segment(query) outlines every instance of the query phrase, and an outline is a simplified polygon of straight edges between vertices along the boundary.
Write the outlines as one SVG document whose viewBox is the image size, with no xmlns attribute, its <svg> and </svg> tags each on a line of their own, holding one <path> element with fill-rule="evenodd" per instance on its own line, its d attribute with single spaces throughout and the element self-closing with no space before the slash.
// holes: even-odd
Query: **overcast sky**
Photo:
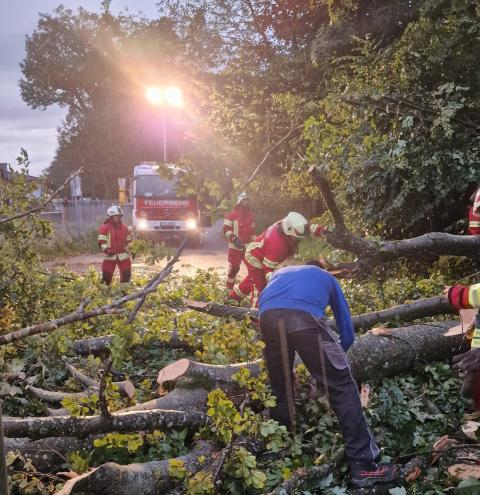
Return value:
<svg viewBox="0 0 480 495">
<path fill-rule="evenodd" d="M 25 46 L 25 36 L 32 33 L 38 22 L 39 13 L 50 12 L 61 3 L 72 10 L 82 6 L 89 10 L 100 11 L 101 0 L 0 0 L 0 161 L 14 164 L 21 147 L 25 147 L 30 157 L 32 174 L 38 174 L 51 164 L 56 146 L 56 129 L 66 111 L 57 107 L 50 107 L 44 111 L 38 109 L 33 110 L 24 103 L 21 97 L 18 82 L 21 77 L 20 64 L 24 57 Z M 127 7 L 130 12 L 142 11 L 146 16 L 153 18 L 157 16 L 156 0 L 112 0 L 111 10 L 114 14 Z"/>
</svg>

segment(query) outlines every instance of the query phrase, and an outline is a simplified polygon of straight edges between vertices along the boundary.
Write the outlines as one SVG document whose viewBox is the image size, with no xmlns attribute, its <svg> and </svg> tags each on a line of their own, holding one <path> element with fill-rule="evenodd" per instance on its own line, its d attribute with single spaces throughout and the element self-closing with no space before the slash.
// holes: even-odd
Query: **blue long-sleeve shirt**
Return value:
<svg viewBox="0 0 480 495">
<path fill-rule="evenodd" d="M 259 301 L 259 315 L 266 311 L 276 309 L 288 309 L 304 311 L 320 318 L 324 316 L 326 307 L 330 306 L 333 312 L 340 335 L 340 343 L 345 351 L 351 346 L 354 340 L 354 331 L 349 308 L 342 291 L 336 279 L 329 273 L 315 266 L 303 265 L 299 266 L 291 266 L 280 269 L 274 273 L 268 284 L 261 293 Z"/>
</svg>

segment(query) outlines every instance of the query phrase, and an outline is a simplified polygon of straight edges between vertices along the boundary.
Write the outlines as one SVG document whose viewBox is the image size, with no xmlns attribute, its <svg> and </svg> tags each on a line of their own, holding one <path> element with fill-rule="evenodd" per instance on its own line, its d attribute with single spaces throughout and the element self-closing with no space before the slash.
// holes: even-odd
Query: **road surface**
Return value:
<svg viewBox="0 0 480 495">
<path fill-rule="evenodd" d="M 220 221 L 205 231 L 204 241 L 198 249 L 186 248 L 182 254 L 180 260 L 175 266 L 175 271 L 180 274 L 191 275 L 195 273 L 196 269 L 203 269 L 214 268 L 218 269 L 220 273 L 225 274 L 227 263 L 227 246 L 222 235 L 222 222 Z M 62 266 L 76 273 L 84 273 L 88 270 L 90 266 L 94 266 L 96 270 L 100 271 L 103 256 L 101 252 L 95 254 L 86 254 L 74 256 L 64 256 L 56 258 L 45 263 L 47 269 L 51 270 L 57 267 Z M 147 265 L 140 260 L 133 260 L 133 264 L 132 269 L 133 273 L 141 271 L 158 271 L 165 262 L 165 259 L 154 265 Z M 238 278 L 246 272 L 243 266 Z"/>
</svg>

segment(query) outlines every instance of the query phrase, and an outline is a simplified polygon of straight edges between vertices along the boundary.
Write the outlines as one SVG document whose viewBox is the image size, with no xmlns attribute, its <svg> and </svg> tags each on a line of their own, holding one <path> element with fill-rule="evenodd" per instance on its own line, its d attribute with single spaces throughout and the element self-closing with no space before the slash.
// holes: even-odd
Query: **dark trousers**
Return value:
<svg viewBox="0 0 480 495">
<path fill-rule="evenodd" d="M 272 390 L 277 399 L 277 405 L 271 409 L 271 417 L 285 425 L 289 426 L 287 394 L 282 357 L 279 324 L 280 319 L 283 319 L 286 331 L 288 354 L 288 368 L 292 373 L 295 350 L 315 380 L 321 384 L 328 393 L 330 404 L 338 419 L 346 447 L 346 455 L 349 462 L 371 462 L 378 456 L 379 450 L 369 430 L 362 409 L 357 386 L 352 376 L 346 355 L 334 335 L 328 328 L 325 320 L 317 319 L 305 312 L 290 310 L 270 310 L 261 314 L 260 323 L 262 338 L 266 345 L 264 351 Z"/>
</svg>

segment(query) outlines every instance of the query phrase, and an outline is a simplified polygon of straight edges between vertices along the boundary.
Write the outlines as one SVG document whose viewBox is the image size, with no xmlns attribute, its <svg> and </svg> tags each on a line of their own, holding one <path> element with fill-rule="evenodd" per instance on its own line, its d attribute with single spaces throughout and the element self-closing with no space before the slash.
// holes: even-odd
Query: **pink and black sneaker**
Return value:
<svg viewBox="0 0 480 495">
<path fill-rule="evenodd" d="M 394 464 L 375 463 L 371 463 L 359 464 L 350 466 L 351 478 L 352 483 L 355 487 L 362 488 L 370 487 L 378 483 L 386 483 L 393 482 L 399 474 L 399 469 L 398 465 Z"/>
</svg>

